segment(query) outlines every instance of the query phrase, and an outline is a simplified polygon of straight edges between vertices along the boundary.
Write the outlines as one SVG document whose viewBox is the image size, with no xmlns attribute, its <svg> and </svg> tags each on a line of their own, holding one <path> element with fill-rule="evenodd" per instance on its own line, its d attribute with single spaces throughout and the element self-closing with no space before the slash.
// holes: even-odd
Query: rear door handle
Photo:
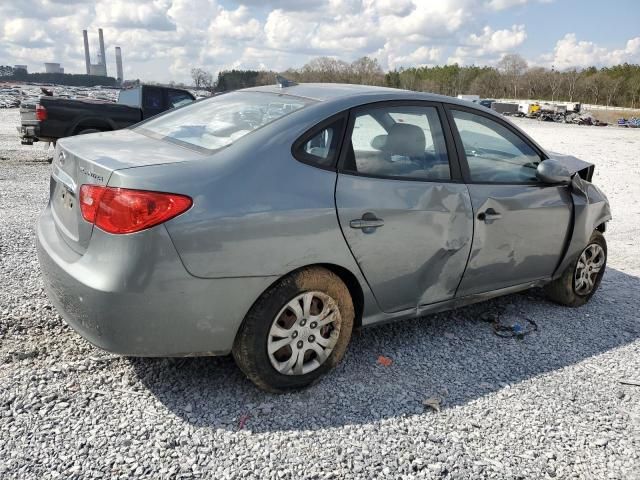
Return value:
<svg viewBox="0 0 640 480">
<path fill-rule="evenodd" d="M 374 231 L 378 228 L 384 225 L 383 219 L 377 218 L 372 212 L 368 212 L 363 215 L 361 219 L 354 219 L 349 222 L 350 227 L 356 229 L 361 229 L 365 233 L 370 233 Z"/>
<path fill-rule="evenodd" d="M 484 211 L 479 213 L 477 216 L 478 220 L 483 221 L 487 224 L 491 224 L 492 223 L 496 220 L 501 218 L 502 217 L 501 213 L 497 212 L 492 208 L 489 208 Z"/>
</svg>

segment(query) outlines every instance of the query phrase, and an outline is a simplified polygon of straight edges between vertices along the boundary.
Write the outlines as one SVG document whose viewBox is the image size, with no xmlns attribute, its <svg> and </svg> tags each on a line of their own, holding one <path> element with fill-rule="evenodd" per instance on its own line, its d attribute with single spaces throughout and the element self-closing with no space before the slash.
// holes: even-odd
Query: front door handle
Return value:
<svg viewBox="0 0 640 480">
<path fill-rule="evenodd" d="M 368 212 L 363 215 L 361 219 L 354 219 L 349 222 L 350 227 L 356 229 L 361 229 L 365 233 L 372 233 L 376 229 L 384 225 L 383 219 L 377 218 L 376 215 L 370 212 Z"/>
<path fill-rule="evenodd" d="M 491 224 L 492 223 L 496 220 L 501 218 L 502 217 L 501 213 L 497 212 L 492 208 L 489 208 L 484 211 L 479 213 L 477 216 L 478 220 L 483 221 L 487 224 Z"/>
</svg>

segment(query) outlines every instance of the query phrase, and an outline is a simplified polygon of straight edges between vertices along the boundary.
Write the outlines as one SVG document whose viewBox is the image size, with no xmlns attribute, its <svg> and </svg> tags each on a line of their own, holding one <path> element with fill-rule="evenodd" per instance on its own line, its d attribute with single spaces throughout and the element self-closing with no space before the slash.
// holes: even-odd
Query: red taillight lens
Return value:
<svg viewBox="0 0 640 480">
<path fill-rule="evenodd" d="M 35 116 L 36 120 L 41 121 L 46 120 L 47 118 L 47 111 L 45 107 L 39 104 L 36 104 L 35 112 Z"/>
<path fill-rule="evenodd" d="M 80 201 L 81 211 L 84 219 L 94 224 L 101 229 L 109 233 L 120 234 L 132 233 L 155 226 L 183 213 L 191 207 L 193 201 L 189 197 L 176 194 L 108 187 L 92 185 L 82 185 L 80 191 Z"/>
<path fill-rule="evenodd" d="M 83 218 L 91 223 L 95 223 L 96 214 L 99 206 L 102 195 L 107 187 L 94 185 L 82 185 L 80 189 L 80 205 Z"/>
</svg>

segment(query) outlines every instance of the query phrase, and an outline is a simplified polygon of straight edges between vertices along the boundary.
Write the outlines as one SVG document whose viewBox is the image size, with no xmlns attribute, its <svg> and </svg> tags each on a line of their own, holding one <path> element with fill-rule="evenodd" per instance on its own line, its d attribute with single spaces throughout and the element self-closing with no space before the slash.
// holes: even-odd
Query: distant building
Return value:
<svg viewBox="0 0 640 480">
<path fill-rule="evenodd" d="M 117 83 L 122 84 L 124 80 L 123 75 L 123 70 L 122 59 L 121 48 L 118 46 L 116 46 L 115 49 L 116 64 L 117 76 Z"/>
<path fill-rule="evenodd" d="M 27 65 L 14 65 L 14 69 L 16 70 L 21 69 L 28 73 L 28 69 Z"/>
<path fill-rule="evenodd" d="M 45 68 L 45 72 L 48 73 L 64 73 L 64 68 L 60 67 L 60 63 L 46 63 L 44 64 Z"/>
<path fill-rule="evenodd" d="M 86 72 L 88 75 L 101 76 L 107 76 L 104 40 L 103 35 L 103 29 L 98 29 L 99 39 L 99 51 L 97 55 L 98 61 L 95 65 L 90 62 L 90 54 L 89 49 L 88 34 L 87 30 L 83 30 L 83 35 L 85 56 Z"/>
<path fill-rule="evenodd" d="M 89 71 L 89 75 L 96 76 L 107 76 L 106 70 L 106 66 L 103 64 L 90 64 Z"/>
</svg>

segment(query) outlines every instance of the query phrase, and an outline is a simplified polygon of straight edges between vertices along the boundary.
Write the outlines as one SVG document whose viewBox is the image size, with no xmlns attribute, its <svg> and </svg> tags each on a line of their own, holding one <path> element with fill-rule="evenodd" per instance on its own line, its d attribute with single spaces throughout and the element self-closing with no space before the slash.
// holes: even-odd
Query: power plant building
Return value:
<svg viewBox="0 0 640 480">
<path fill-rule="evenodd" d="M 60 67 L 60 63 L 46 63 L 44 64 L 45 68 L 45 72 L 48 73 L 64 73 L 64 68 Z"/>
<path fill-rule="evenodd" d="M 97 63 L 93 64 L 92 65 L 91 60 L 87 30 L 83 30 L 85 60 L 86 72 L 88 75 L 99 76 L 107 76 L 106 55 L 104 41 L 103 30 L 98 28 L 99 44 L 99 50 L 97 54 Z M 122 60 L 120 47 L 116 47 L 116 65 L 118 77 L 118 81 L 121 83 L 123 79 L 122 74 Z"/>
<path fill-rule="evenodd" d="M 117 75 L 117 79 L 118 83 L 122 84 L 123 80 L 124 80 L 123 75 L 122 56 L 121 53 L 121 48 L 117 46 L 115 48 L 116 65 Z"/>
</svg>

